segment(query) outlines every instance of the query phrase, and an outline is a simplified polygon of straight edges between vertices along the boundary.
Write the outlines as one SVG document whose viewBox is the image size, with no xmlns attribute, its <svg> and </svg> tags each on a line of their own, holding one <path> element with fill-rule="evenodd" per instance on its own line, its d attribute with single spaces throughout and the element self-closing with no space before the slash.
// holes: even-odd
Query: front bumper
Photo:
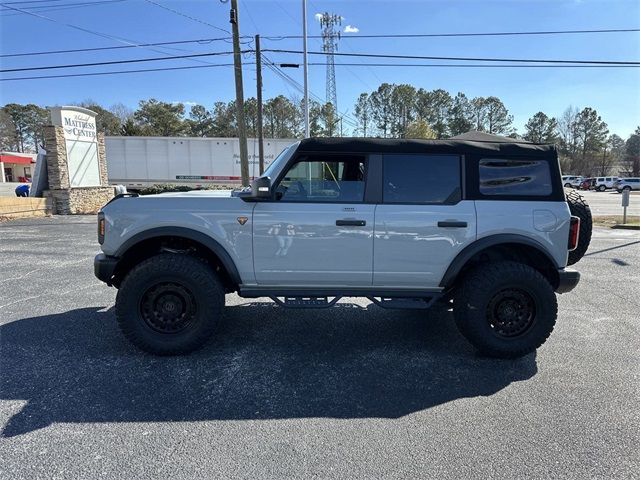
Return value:
<svg viewBox="0 0 640 480">
<path fill-rule="evenodd" d="M 97 278 L 102 281 L 106 283 L 110 286 L 112 285 L 112 278 L 117 264 L 119 259 L 118 258 L 106 255 L 104 253 L 100 253 L 94 257 L 94 273 Z"/>
<path fill-rule="evenodd" d="M 569 292 L 575 288 L 579 282 L 580 278 L 580 273 L 577 271 L 569 269 L 559 269 L 558 274 L 559 280 L 557 288 L 555 289 L 556 293 L 560 293 L 560 294 Z"/>
</svg>

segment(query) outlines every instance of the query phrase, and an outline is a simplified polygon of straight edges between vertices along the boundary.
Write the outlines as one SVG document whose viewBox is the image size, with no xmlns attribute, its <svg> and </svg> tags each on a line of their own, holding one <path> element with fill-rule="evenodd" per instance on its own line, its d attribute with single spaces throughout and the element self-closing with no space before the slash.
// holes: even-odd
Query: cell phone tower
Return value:
<svg viewBox="0 0 640 480">
<path fill-rule="evenodd" d="M 338 48 L 338 42 L 341 37 L 340 26 L 342 22 L 342 16 L 325 12 L 319 19 L 322 33 L 323 45 L 323 50 L 326 54 L 326 102 L 332 104 L 335 114 L 338 115 L 335 69 L 334 54 Z"/>
</svg>

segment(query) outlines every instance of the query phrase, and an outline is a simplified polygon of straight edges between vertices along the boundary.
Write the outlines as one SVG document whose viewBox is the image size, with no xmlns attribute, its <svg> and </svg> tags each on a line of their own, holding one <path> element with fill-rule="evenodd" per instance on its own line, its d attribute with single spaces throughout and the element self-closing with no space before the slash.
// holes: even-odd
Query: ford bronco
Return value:
<svg viewBox="0 0 640 480">
<path fill-rule="evenodd" d="M 329 138 L 302 140 L 285 149 L 247 189 L 234 192 L 200 191 L 143 196 L 121 194 L 104 206 L 98 216 L 98 234 L 102 252 L 94 259 L 95 276 L 118 289 L 115 312 L 122 333 L 140 349 L 159 355 L 185 354 L 202 346 L 213 333 L 225 303 L 225 294 L 234 293 L 246 298 L 269 297 L 282 307 L 307 308 L 329 307 L 343 297 L 366 297 L 380 307 L 426 309 L 438 301 L 449 302 L 459 331 L 484 355 L 516 358 L 539 348 L 552 332 L 557 316 L 556 293 L 570 292 L 579 282 L 579 273 L 566 267 L 585 254 L 590 235 L 590 212 L 578 193 L 564 190 L 555 147 L 502 138 L 477 140 L 455 139 L 437 141 Z"/>
</svg>

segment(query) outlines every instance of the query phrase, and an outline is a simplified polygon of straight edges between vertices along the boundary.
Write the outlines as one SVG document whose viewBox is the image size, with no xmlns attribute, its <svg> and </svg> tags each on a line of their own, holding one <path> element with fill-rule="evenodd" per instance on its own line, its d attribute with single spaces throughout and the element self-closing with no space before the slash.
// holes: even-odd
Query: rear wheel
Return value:
<svg viewBox="0 0 640 480">
<path fill-rule="evenodd" d="M 224 305 L 224 290 L 215 272 L 205 263 L 199 259 L 185 254 L 164 253 L 147 259 L 132 269 L 123 280 L 116 298 L 116 316 L 119 326 L 126 338 L 139 348 L 150 353 L 161 355 L 185 354 L 200 348 L 209 338 L 213 332 Z"/>
<path fill-rule="evenodd" d="M 544 343 L 554 328 L 557 315 L 557 304 L 555 294 L 547 279 L 534 269 L 527 265 L 514 262 L 495 262 L 481 265 L 473 269 L 465 276 L 457 290 L 454 302 L 454 317 L 458 328 L 464 337 L 483 354 L 494 357 L 509 358 L 517 358 L 535 350 Z"/>
<path fill-rule="evenodd" d="M 572 186 L 571 183 L 565 183 L 564 187 L 569 188 L 573 187 Z"/>
<path fill-rule="evenodd" d="M 589 246 L 592 234 L 592 215 L 589 206 L 582 195 L 577 190 L 566 190 L 565 192 L 571 215 L 580 218 L 580 229 L 578 241 L 578 245 L 574 250 L 569 252 L 568 261 L 568 265 L 572 265 L 578 262 L 585 254 Z"/>
<path fill-rule="evenodd" d="M 630 186 L 626 186 L 621 190 L 626 191 L 630 191 L 631 189 L 631 187 Z"/>
<path fill-rule="evenodd" d="M 606 190 L 606 186 L 605 185 L 601 185 L 598 187 L 598 191 L 603 192 Z"/>
</svg>

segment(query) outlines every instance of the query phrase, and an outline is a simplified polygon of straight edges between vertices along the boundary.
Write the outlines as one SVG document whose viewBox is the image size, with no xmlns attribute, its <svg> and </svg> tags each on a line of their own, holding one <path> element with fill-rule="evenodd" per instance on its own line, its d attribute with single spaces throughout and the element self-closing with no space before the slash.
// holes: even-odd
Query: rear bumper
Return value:
<svg viewBox="0 0 640 480">
<path fill-rule="evenodd" d="M 112 277 L 119 259 L 116 257 L 108 256 L 103 253 L 99 253 L 94 259 L 94 273 L 97 278 L 102 281 L 106 283 L 110 286 L 112 285 Z"/>
<path fill-rule="evenodd" d="M 556 293 L 560 293 L 560 294 L 569 292 L 575 288 L 579 282 L 580 278 L 580 273 L 577 271 L 569 269 L 559 269 L 558 272 L 559 280 L 557 288 L 555 289 Z"/>
</svg>

